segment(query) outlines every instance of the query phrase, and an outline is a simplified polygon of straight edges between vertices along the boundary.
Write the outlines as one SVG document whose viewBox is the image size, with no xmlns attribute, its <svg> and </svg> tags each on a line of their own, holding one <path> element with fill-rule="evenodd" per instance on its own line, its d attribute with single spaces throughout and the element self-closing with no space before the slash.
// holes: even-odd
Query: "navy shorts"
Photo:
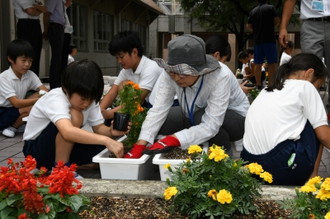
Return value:
<svg viewBox="0 0 330 219">
<path fill-rule="evenodd" d="M 264 170 L 272 174 L 273 178 L 273 185 L 291 185 L 300 186 L 304 184 L 309 178 L 314 168 L 315 161 L 317 157 L 319 149 L 320 144 L 316 136 L 313 128 L 309 122 L 307 121 L 304 129 L 301 134 L 300 139 L 295 141 L 291 140 L 287 140 L 278 144 L 275 148 L 265 154 L 259 155 L 254 155 L 248 152 L 243 148 L 243 151 L 241 153 L 241 158 L 249 163 L 256 162 L 262 166 Z M 294 156 L 295 153 L 295 158 L 289 163 L 290 158 Z"/>
<path fill-rule="evenodd" d="M 277 62 L 277 48 L 275 43 L 262 43 L 264 44 L 255 45 L 254 48 L 254 63 L 257 64 L 263 64 L 265 61 L 266 60 L 268 64 L 278 63 Z"/>
<path fill-rule="evenodd" d="M 23 150 L 24 156 L 30 155 L 36 159 L 37 163 L 37 167 L 40 168 L 41 166 L 45 167 L 49 170 L 54 166 L 55 162 L 55 140 L 58 133 L 58 130 L 54 124 L 50 123 L 35 140 L 28 140 L 24 142 Z M 75 143 L 73 149 L 71 153 L 69 163 L 75 163 L 79 165 L 85 164 L 92 163 L 92 158 L 101 151 L 105 149 L 105 146 L 101 145 L 89 145 L 85 144 Z"/>
<path fill-rule="evenodd" d="M 0 107 L 0 130 L 2 130 L 12 125 L 19 117 L 20 116 L 19 109 L 14 107 Z"/>
</svg>

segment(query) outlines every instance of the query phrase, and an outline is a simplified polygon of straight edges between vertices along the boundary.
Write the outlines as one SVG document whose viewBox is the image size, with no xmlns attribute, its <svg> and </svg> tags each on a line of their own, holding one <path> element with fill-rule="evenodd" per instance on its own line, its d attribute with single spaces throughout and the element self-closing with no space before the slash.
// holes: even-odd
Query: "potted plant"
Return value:
<svg viewBox="0 0 330 219">
<path fill-rule="evenodd" d="M 74 163 L 69 167 L 62 162 L 58 162 L 57 166 L 53 168 L 50 175 L 46 175 L 47 171 L 45 168 L 36 169 L 36 160 L 30 156 L 27 156 L 24 162 L 14 163 L 12 159 L 8 159 L 8 166 L 0 168 L 0 218 L 40 218 L 79 218 L 79 212 L 88 206 L 90 200 L 85 196 L 79 193 L 79 191 L 82 187 L 82 183 L 75 178 L 76 165 Z"/>
<path fill-rule="evenodd" d="M 152 168 L 152 163 L 149 159 L 150 155 L 144 155 L 140 158 L 136 159 L 116 158 L 112 157 L 110 152 L 107 148 L 95 156 L 93 158 L 93 162 L 97 162 L 100 166 L 101 178 L 104 179 L 116 179 L 138 180 L 148 179 L 153 172 L 149 170 Z M 118 101 L 121 106 L 121 108 L 118 114 L 130 115 L 129 116 L 132 125 L 129 133 L 118 140 L 123 142 L 123 143 L 127 152 L 138 139 L 142 124 L 145 118 L 147 111 L 145 108 L 140 105 L 140 100 L 142 91 L 139 87 L 139 85 L 129 80 L 123 87 L 119 93 L 119 97 Z M 123 126 L 127 126 L 127 124 Z"/>
<path fill-rule="evenodd" d="M 246 165 L 242 159 L 234 160 L 229 157 L 222 148 L 216 145 L 212 145 L 207 153 L 195 147 L 191 152 L 196 154 L 192 160 L 188 160 L 182 163 L 179 167 L 174 170 L 170 165 L 167 166 L 168 170 L 173 173 L 172 180 L 166 180 L 168 186 L 164 192 L 164 196 L 165 200 L 172 200 L 174 210 L 192 218 L 233 218 L 233 215 L 239 213 L 244 215 L 256 210 L 254 201 L 261 196 L 261 182 L 256 178 L 260 178 L 272 184 L 272 175 L 264 171 L 261 165 L 254 163 Z"/>
<path fill-rule="evenodd" d="M 157 154 L 155 155 L 152 161 L 153 164 L 158 165 L 160 174 L 161 181 L 166 181 L 167 179 L 172 180 L 173 171 L 172 172 L 167 168 L 170 166 L 172 170 L 175 170 L 177 168 L 184 162 L 188 159 L 191 159 L 191 156 L 194 156 L 195 152 L 199 150 L 199 149 L 204 151 L 207 152 L 208 150 L 208 143 L 204 143 L 203 148 L 197 145 L 191 145 L 188 150 L 184 150 L 183 153 L 179 153 L 175 152 L 174 153 L 184 156 L 178 159 L 176 158 L 169 158 L 166 156 L 168 153 L 163 154 L 165 153 Z M 179 147 L 178 150 L 182 150 Z M 181 155 L 184 154 L 186 155 Z"/>
</svg>

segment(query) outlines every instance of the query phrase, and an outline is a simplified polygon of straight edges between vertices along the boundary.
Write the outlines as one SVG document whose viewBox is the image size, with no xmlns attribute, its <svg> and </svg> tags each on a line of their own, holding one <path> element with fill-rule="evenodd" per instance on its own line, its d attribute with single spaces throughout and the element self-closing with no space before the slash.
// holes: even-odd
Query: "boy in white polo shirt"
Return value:
<svg viewBox="0 0 330 219">
<path fill-rule="evenodd" d="M 52 89 L 49 93 L 45 94 L 32 108 L 23 137 L 24 143 L 23 152 L 25 156 L 32 155 L 37 161 L 37 168 L 43 166 L 50 170 L 59 161 L 66 163 L 75 163 L 79 165 L 83 164 L 92 163 L 92 157 L 94 156 L 106 147 L 114 154 L 118 157 L 122 157 L 124 151 L 123 144 L 112 139 L 113 136 L 121 136 L 128 132 L 116 131 L 111 127 L 105 126 L 98 102 L 102 97 L 104 84 L 102 72 L 96 63 L 88 60 L 82 60 L 70 64 L 65 70 L 61 78 L 61 88 Z M 80 128 L 87 124 L 92 127 L 93 132 L 86 131 Z"/>
<path fill-rule="evenodd" d="M 109 47 L 110 54 L 116 57 L 117 62 L 121 65 L 123 69 L 120 72 L 117 78 L 108 93 L 104 97 L 101 102 L 100 105 L 103 116 L 106 119 L 113 119 L 114 113 L 120 109 L 120 106 L 113 109 L 109 110 L 108 109 L 112 104 L 116 98 L 120 89 L 125 82 L 130 80 L 138 84 L 141 89 L 142 89 L 143 93 L 141 97 L 141 103 L 147 106 L 148 97 L 161 73 L 163 69 L 157 65 L 157 63 L 143 55 L 143 47 L 141 42 L 139 38 L 135 33 L 131 32 L 124 31 L 116 35 L 111 41 Z"/>
<path fill-rule="evenodd" d="M 28 91 L 33 90 L 38 91 L 42 90 L 46 93 L 48 90 L 42 83 L 36 74 L 29 70 L 32 64 L 34 53 L 32 46 L 27 41 L 18 39 L 9 43 L 7 49 L 7 57 L 10 64 L 10 68 L 0 74 L 0 130 L 3 130 L 2 134 L 7 137 L 14 137 L 17 130 L 24 123 L 21 118 L 28 116 L 33 104 L 38 100 L 41 95 L 39 92 L 31 95 L 29 98 L 25 98 Z"/>
</svg>

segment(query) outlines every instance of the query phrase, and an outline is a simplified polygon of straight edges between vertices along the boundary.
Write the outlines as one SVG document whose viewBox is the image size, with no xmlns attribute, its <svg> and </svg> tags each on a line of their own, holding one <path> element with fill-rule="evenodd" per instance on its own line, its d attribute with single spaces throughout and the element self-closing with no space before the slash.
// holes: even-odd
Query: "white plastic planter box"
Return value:
<svg viewBox="0 0 330 219">
<path fill-rule="evenodd" d="M 164 167 L 166 164 L 170 164 L 173 171 L 183 162 L 185 162 L 185 159 L 167 159 L 163 157 L 163 154 L 156 154 L 153 159 L 152 162 L 154 164 L 159 166 L 159 169 L 161 181 L 166 181 L 167 178 L 172 179 L 171 177 L 172 173 L 170 173 L 168 169 Z M 208 150 L 208 144 L 204 142 L 203 151 L 207 152 Z"/>
<path fill-rule="evenodd" d="M 93 157 L 93 162 L 99 163 L 101 176 L 102 179 L 112 179 L 135 180 L 143 180 L 147 179 L 151 176 L 152 172 L 151 170 L 153 165 L 149 155 L 144 155 L 138 159 L 116 158 L 111 158 L 108 156 L 112 153 L 107 149 L 105 149 Z M 125 140 L 122 138 L 117 141 Z"/>
</svg>

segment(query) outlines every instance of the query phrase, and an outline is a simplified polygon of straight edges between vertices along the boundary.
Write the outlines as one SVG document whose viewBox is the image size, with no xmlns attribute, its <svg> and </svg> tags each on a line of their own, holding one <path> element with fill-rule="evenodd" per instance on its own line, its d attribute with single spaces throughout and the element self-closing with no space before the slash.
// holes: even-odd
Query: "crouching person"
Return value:
<svg viewBox="0 0 330 219">
<path fill-rule="evenodd" d="M 118 157 L 122 157 L 124 152 L 122 143 L 115 141 L 111 137 L 123 135 L 126 132 L 117 131 L 110 127 L 105 126 L 102 114 L 98 103 L 103 93 L 103 78 L 102 73 L 98 65 L 92 61 L 84 60 L 72 63 L 68 66 L 63 73 L 61 81 L 62 87 L 53 89 L 39 100 L 34 106 L 31 111 L 23 138 L 24 142 L 23 152 L 25 156 L 32 155 L 37 161 L 38 167 L 44 166 L 48 169 L 52 168 L 56 162 L 60 161 L 74 163 L 79 165 L 84 164 L 91 163 L 94 156 L 106 147 Z M 85 124 L 89 124 L 95 133 L 81 129 Z"/>
</svg>

